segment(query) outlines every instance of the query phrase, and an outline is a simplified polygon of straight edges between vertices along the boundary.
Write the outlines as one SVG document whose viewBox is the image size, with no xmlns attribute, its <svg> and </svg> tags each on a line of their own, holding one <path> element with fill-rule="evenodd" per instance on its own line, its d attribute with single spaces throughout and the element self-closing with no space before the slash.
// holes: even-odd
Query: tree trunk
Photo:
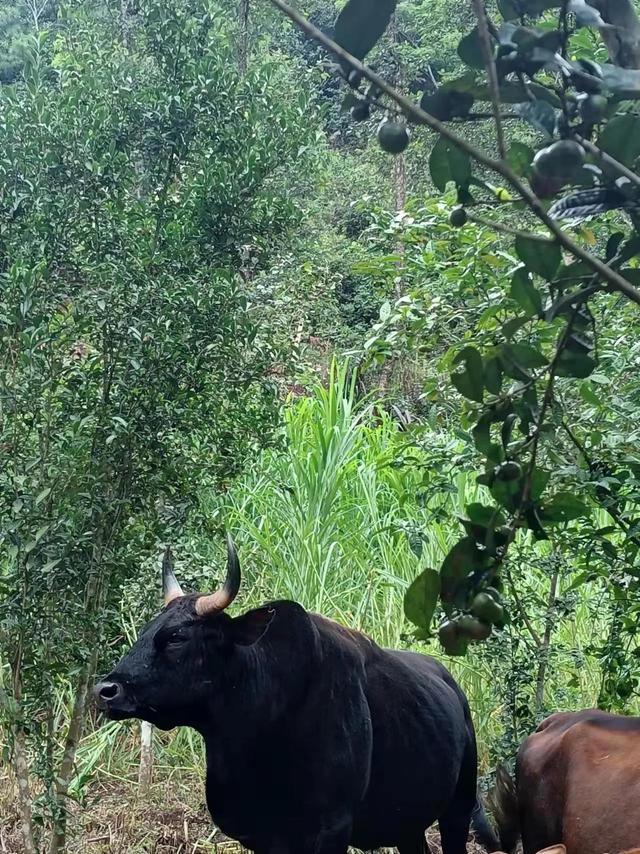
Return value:
<svg viewBox="0 0 640 854">
<path fill-rule="evenodd" d="M 13 730 L 13 769 L 18 789 L 18 808 L 20 816 L 23 841 L 25 854 L 38 854 L 35 838 L 32 816 L 32 800 L 29 782 L 29 772 L 26 748 L 23 731 L 14 725 Z"/>
<path fill-rule="evenodd" d="M 153 768 L 153 728 L 151 724 L 142 720 L 140 727 L 140 735 L 141 749 L 139 769 L 139 788 L 138 793 L 140 798 L 143 799 L 147 797 L 151 787 Z"/>
<path fill-rule="evenodd" d="M 15 778 L 18 790 L 17 799 L 25 854 L 38 854 L 37 850 L 32 813 L 32 799 L 30 787 L 28 758 L 24 730 L 18 720 L 22 698 L 22 689 L 20 673 L 20 665 L 21 655 L 19 646 L 14 659 L 10 661 L 10 666 L 12 686 L 12 697 L 11 710 L 9 699 L 2 683 L 0 669 L 0 706 L 11 712 L 10 718 L 14 720 L 9 724 L 13 740 L 11 760 L 11 765 Z"/>
<path fill-rule="evenodd" d="M 611 27 L 600 30 L 604 42 L 609 52 L 611 62 L 622 67 L 634 69 L 640 69 L 640 22 L 632 0 L 589 0 L 590 5 L 597 9 L 603 19 Z"/>
<path fill-rule="evenodd" d="M 77 749 L 83 733 L 86 707 L 90 681 L 94 674 L 97 662 L 97 648 L 93 648 L 90 659 L 81 671 L 78 681 L 62 759 L 56 782 L 56 814 L 52 831 L 49 849 L 49 854 L 59 854 L 65 850 L 66 842 L 67 807 L 68 792 L 73 776 Z"/>
<path fill-rule="evenodd" d="M 557 588 L 560 572 L 559 570 L 555 570 L 552 576 L 550 586 L 545 619 L 545 625 L 544 632 L 538 652 L 539 660 L 536 680 L 535 701 L 534 705 L 536 717 L 542 714 L 544 703 L 544 692 L 548 667 L 550 645 L 553 628 L 555 621 L 555 605 L 557 592 Z"/>
<path fill-rule="evenodd" d="M 406 203 L 406 170 L 405 165 L 406 163 L 404 154 L 394 155 L 392 173 L 392 183 L 394 202 L 394 210 L 398 213 L 404 210 Z M 403 245 L 399 244 L 400 251 L 403 251 Z"/>
<path fill-rule="evenodd" d="M 250 0 L 239 0 L 238 6 L 239 22 L 239 32 L 237 49 L 238 57 L 238 65 L 239 69 L 242 74 L 246 72 L 248 64 L 249 42 L 249 4 Z"/>
</svg>

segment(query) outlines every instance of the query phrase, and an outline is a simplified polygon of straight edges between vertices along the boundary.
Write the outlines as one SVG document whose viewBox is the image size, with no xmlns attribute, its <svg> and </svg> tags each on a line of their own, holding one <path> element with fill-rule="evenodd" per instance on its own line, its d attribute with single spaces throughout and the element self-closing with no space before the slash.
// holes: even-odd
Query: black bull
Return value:
<svg viewBox="0 0 640 854">
<path fill-rule="evenodd" d="M 448 672 L 435 659 L 415 653 L 382 649 L 362 634 L 344 628 L 289 601 L 277 601 L 232 619 L 224 610 L 239 586 L 239 565 L 230 542 L 229 573 L 224 588 L 210 597 L 183 596 L 174 578 L 167 553 L 165 564 L 166 609 L 142 631 L 139 640 L 95 690 L 99 705 L 112 719 L 140 718 L 164 729 L 185 724 L 201 733 L 206 747 L 206 798 L 213 819 L 223 832 L 259 854 L 345 854 L 349 844 L 365 850 L 398 846 L 400 854 L 423 854 L 428 850 L 423 831 L 438 820 L 444 854 L 463 854 L 471 819 L 482 842 L 493 851 L 499 846 L 476 799 L 476 742 L 466 697 Z"/>
</svg>

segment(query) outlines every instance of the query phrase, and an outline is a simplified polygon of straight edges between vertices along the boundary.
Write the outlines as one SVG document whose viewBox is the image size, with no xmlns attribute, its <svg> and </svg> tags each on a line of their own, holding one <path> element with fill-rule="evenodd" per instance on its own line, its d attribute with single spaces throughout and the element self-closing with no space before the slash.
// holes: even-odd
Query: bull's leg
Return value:
<svg viewBox="0 0 640 854">
<path fill-rule="evenodd" d="M 439 819 L 439 824 L 443 854 L 466 854 L 467 848 L 467 840 L 469 832 L 470 822 L 470 817 L 468 813 L 466 814 L 454 802 L 451 809 Z"/>
<path fill-rule="evenodd" d="M 421 835 L 411 840 L 398 845 L 398 850 L 399 854 L 431 854 L 427 841 L 423 832 Z"/>
<path fill-rule="evenodd" d="M 473 730 L 469 720 L 469 740 L 466 752 L 463 758 L 456 789 L 452 798 L 444 813 L 438 819 L 443 854 L 466 854 L 467 848 L 467 842 L 471 821 L 471 816 L 476 803 L 477 767 L 477 755 Z"/>
</svg>

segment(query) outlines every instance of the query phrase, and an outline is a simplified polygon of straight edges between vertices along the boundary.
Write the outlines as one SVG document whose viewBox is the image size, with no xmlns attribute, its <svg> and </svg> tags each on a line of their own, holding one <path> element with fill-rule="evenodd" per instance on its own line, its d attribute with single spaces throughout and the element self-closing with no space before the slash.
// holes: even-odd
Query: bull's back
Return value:
<svg viewBox="0 0 640 854">
<path fill-rule="evenodd" d="M 522 746 L 518 762 L 518 789 L 523 826 L 523 840 L 525 854 L 562 840 L 569 854 L 600 854 L 630 849 L 640 844 L 640 719 L 611 715 L 594 709 L 572 714 L 555 715 L 545 721 Z"/>
</svg>

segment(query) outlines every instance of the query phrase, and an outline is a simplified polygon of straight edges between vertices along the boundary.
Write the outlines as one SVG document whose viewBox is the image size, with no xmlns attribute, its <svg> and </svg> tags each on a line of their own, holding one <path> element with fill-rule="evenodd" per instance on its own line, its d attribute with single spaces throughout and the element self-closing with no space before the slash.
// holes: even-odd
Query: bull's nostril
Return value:
<svg viewBox="0 0 640 854">
<path fill-rule="evenodd" d="M 97 694 L 100 698 L 107 701 L 112 700 L 120 694 L 120 687 L 117 683 L 105 682 L 98 686 Z"/>
</svg>

